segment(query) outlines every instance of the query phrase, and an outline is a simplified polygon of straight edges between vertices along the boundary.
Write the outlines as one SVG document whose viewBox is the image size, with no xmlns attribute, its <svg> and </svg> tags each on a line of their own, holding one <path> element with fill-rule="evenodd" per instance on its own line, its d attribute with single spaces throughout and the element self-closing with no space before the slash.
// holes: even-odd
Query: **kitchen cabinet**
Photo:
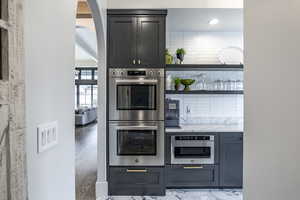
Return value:
<svg viewBox="0 0 300 200">
<path fill-rule="evenodd" d="M 108 10 L 108 45 L 107 43 L 108 53 L 107 57 L 108 63 L 108 67 L 115 68 L 122 68 L 126 67 L 139 68 L 161 68 L 165 66 L 165 55 L 164 57 L 166 42 L 166 17 L 167 11 L 165 10 Z"/>
<path fill-rule="evenodd" d="M 165 195 L 164 169 L 164 167 L 109 167 L 109 195 L 136 196 L 148 196 L 152 195 L 157 196 Z"/>
<path fill-rule="evenodd" d="M 219 186 L 219 170 L 217 165 L 170 165 L 166 166 L 166 186 L 169 188 L 214 188 Z"/>
<path fill-rule="evenodd" d="M 136 54 L 136 36 L 137 32 L 136 31 L 137 25 L 135 17 L 119 16 L 115 16 L 113 17 L 108 17 L 108 59 L 107 59 L 109 66 L 116 67 L 123 67 L 125 66 L 130 67 L 134 67 L 136 63 L 135 64 Z"/>
<path fill-rule="evenodd" d="M 220 187 L 229 188 L 241 188 L 243 184 L 243 134 L 241 133 L 223 133 L 220 137 Z"/>
</svg>

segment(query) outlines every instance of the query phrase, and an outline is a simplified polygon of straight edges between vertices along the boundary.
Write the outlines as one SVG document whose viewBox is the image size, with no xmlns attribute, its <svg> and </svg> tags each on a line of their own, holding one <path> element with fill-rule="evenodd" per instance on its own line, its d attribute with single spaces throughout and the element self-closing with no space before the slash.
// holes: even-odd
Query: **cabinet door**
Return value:
<svg viewBox="0 0 300 200">
<path fill-rule="evenodd" d="M 225 133 L 221 135 L 220 148 L 220 160 L 221 158 L 220 167 L 220 186 L 223 187 L 229 187 L 240 188 L 242 187 L 243 179 L 243 137 L 242 133 Z"/>
<path fill-rule="evenodd" d="M 158 17 L 138 17 L 138 34 L 137 53 L 138 65 L 141 67 L 149 67 L 153 68 L 158 67 L 160 68 L 165 66 L 164 52 L 165 50 L 165 17 L 161 17 L 157 16 Z"/>
<path fill-rule="evenodd" d="M 126 67 L 135 67 L 136 51 L 136 45 L 137 23 L 137 18 L 132 16 L 128 17 L 120 16 L 122 17 L 116 16 L 112 16 L 108 18 L 108 56 L 108 67 L 115 67 L 119 68 Z"/>
</svg>

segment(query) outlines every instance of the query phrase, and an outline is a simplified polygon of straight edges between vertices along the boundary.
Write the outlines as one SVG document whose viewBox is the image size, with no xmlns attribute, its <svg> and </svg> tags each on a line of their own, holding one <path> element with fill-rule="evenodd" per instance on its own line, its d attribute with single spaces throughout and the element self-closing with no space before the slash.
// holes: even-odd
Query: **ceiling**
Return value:
<svg viewBox="0 0 300 200">
<path fill-rule="evenodd" d="M 95 31 L 95 27 L 93 18 L 92 17 L 91 11 L 87 2 L 87 1 L 82 0 L 78 0 L 77 11 L 77 15 L 76 24 L 77 26 L 81 26 L 86 27 L 93 31 Z"/>
<path fill-rule="evenodd" d="M 167 26 L 167 31 L 176 32 L 176 31 L 181 32 L 183 31 L 188 32 L 204 31 L 225 32 L 243 32 L 243 9 L 202 9 L 192 8 L 182 9 L 178 9 L 168 9 Z M 209 21 L 215 18 L 219 19 L 219 24 L 213 26 L 209 25 Z"/>
</svg>

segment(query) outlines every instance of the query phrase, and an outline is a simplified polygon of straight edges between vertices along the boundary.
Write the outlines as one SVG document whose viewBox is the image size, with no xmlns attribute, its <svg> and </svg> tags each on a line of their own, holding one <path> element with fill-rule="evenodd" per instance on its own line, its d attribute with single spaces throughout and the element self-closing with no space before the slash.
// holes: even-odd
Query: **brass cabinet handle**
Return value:
<svg viewBox="0 0 300 200">
<path fill-rule="evenodd" d="M 135 65 L 136 64 L 136 60 L 134 58 L 133 60 L 133 64 Z"/>
<path fill-rule="evenodd" d="M 126 171 L 129 173 L 147 173 L 147 170 L 131 170 L 127 169 Z"/>
<path fill-rule="evenodd" d="M 187 166 L 185 167 L 183 168 L 185 169 L 203 169 L 203 166 Z"/>
<path fill-rule="evenodd" d="M 141 60 L 139 58 L 138 63 L 139 64 L 141 64 Z"/>
</svg>

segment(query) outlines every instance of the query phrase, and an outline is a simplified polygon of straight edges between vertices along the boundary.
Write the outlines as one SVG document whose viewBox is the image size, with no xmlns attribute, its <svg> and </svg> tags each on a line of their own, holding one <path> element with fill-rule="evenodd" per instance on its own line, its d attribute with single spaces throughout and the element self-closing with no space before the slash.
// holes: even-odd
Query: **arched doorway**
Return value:
<svg viewBox="0 0 300 200">
<path fill-rule="evenodd" d="M 98 119 L 97 148 L 97 180 L 95 189 L 97 199 L 104 199 L 107 195 L 106 167 L 106 105 L 106 22 L 105 1 L 101 0 L 78 0 L 78 3 L 88 4 L 89 10 L 90 8 L 90 13 L 83 17 L 92 17 L 93 19 L 96 33 L 97 47 L 97 61 L 98 101 L 98 113 L 97 111 Z"/>
</svg>

